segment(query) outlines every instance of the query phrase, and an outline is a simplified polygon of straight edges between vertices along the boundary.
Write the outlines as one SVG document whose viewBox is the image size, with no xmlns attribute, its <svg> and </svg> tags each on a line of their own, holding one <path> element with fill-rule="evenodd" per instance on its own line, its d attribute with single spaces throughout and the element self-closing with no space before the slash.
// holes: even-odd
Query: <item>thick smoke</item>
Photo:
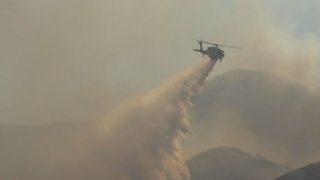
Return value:
<svg viewBox="0 0 320 180">
<path fill-rule="evenodd" d="M 107 122 L 99 126 L 102 138 L 105 145 L 104 149 L 106 150 L 104 159 L 108 161 L 107 171 L 110 179 L 128 179 L 151 180 L 182 180 L 189 179 L 189 174 L 181 154 L 180 143 L 190 131 L 187 111 L 191 104 L 189 99 L 197 92 L 212 69 L 216 61 L 208 61 L 179 76 L 172 81 L 161 86 L 145 96 L 133 100 L 121 106 L 111 114 Z"/>
</svg>

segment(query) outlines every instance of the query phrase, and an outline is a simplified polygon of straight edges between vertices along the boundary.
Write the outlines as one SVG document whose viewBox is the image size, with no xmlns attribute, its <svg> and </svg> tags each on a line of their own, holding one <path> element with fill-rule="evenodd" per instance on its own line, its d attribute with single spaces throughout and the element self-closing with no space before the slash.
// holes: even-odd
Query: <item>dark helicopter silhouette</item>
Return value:
<svg viewBox="0 0 320 180">
<path fill-rule="evenodd" d="M 197 41 L 198 41 L 199 45 L 200 45 L 200 49 L 195 49 L 193 50 L 202 53 L 203 56 L 206 55 L 212 60 L 220 60 L 220 62 L 221 62 L 225 55 L 223 50 L 222 50 L 218 47 L 238 48 L 239 47 L 233 46 L 228 46 L 212 43 L 201 40 L 193 39 Z M 203 50 L 203 43 L 211 45 L 215 45 L 212 47 L 208 47 L 207 50 Z"/>
</svg>

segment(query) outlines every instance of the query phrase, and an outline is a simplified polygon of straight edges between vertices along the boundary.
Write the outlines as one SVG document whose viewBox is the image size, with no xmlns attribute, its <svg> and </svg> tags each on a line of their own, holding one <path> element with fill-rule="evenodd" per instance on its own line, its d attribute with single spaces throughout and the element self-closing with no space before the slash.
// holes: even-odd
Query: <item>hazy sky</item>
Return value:
<svg viewBox="0 0 320 180">
<path fill-rule="evenodd" d="M 254 36 L 266 28 L 266 40 L 273 41 L 265 44 L 267 50 L 261 51 L 266 57 L 273 54 L 275 49 L 285 48 L 287 54 L 301 49 L 301 53 L 314 54 L 319 43 L 319 9 L 318 2 L 314 0 L 298 1 L 283 0 L 279 1 L 246 1 L 232 0 L 228 1 L 218 0 L 187 1 L 177 0 L 148 1 L 144 0 L 104 1 L 68 0 L 1 0 L 0 5 L 0 35 L 1 39 L 0 46 L 0 122 L 9 123 L 41 123 L 67 121 L 85 121 L 89 119 L 95 119 L 109 110 L 118 101 L 132 95 L 148 91 L 180 71 L 201 61 L 201 55 L 191 51 L 198 45 L 190 39 L 203 37 L 209 41 L 242 46 L 242 50 L 226 50 L 226 58 L 224 63 L 218 65 L 214 75 L 237 68 L 261 69 L 268 66 L 262 61 L 255 62 L 255 55 L 250 55 L 258 38 Z M 291 40 L 296 36 L 304 40 Z M 320 75 L 313 73 L 312 79 Z M 287 47 L 291 42 L 295 42 L 293 46 Z M 275 43 L 272 38 L 280 41 Z"/>
<path fill-rule="evenodd" d="M 292 25 L 296 28 L 295 30 L 300 33 L 303 34 L 310 32 L 312 32 L 320 36 L 320 32 L 319 27 L 320 27 L 320 23 L 317 19 L 318 16 L 319 18 L 320 13 L 320 9 L 319 2 L 316 0 L 298 1 L 300 0 L 271 0 L 265 2 L 268 6 L 270 11 L 277 20 L 281 23 L 285 23 L 294 24 Z"/>
</svg>

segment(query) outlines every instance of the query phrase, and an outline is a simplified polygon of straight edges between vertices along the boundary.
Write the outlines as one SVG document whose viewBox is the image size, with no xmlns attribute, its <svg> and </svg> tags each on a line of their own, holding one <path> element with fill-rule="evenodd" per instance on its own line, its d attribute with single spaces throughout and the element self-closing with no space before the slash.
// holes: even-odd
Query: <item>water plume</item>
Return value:
<svg viewBox="0 0 320 180">
<path fill-rule="evenodd" d="M 133 99 L 115 109 L 113 112 L 102 125 L 100 123 L 101 136 L 104 141 L 104 158 L 107 163 L 106 167 L 109 178 L 116 179 L 163 180 L 186 180 L 190 179 L 188 170 L 184 163 L 181 153 L 180 143 L 190 131 L 190 126 L 188 120 L 188 110 L 191 106 L 190 99 L 199 89 L 217 61 L 207 61 L 179 75 L 175 78 L 157 88 L 144 96 Z"/>
</svg>

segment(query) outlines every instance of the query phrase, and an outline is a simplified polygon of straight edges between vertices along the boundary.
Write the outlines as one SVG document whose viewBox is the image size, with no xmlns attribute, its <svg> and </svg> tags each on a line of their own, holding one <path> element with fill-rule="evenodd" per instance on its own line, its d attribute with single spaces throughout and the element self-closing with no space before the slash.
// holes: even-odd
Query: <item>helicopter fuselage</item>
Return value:
<svg viewBox="0 0 320 180">
<path fill-rule="evenodd" d="M 224 56 L 224 51 L 217 47 L 208 47 L 206 51 L 204 53 L 209 56 L 211 60 L 216 60 L 220 59 L 221 62 L 222 60 L 222 59 Z"/>
<path fill-rule="evenodd" d="M 204 55 L 206 55 L 212 60 L 219 60 L 219 58 L 221 62 L 224 56 L 224 51 L 217 47 L 208 47 L 207 50 L 202 50 L 202 47 L 200 50 L 196 49 L 193 51 L 197 51 L 200 52 Z"/>
<path fill-rule="evenodd" d="M 202 53 L 203 56 L 206 55 L 212 60 L 218 60 L 222 61 L 225 55 L 223 50 L 222 50 L 218 47 L 235 48 L 240 48 L 236 46 L 228 46 L 214 43 L 208 42 L 202 40 L 194 39 L 194 40 L 198 41 L 199 45 L 200 45 L 200 49 L 195 49 L 193 50 Z M 203 50 L 203 44 L 215 45 L 213 46 L 207 47 L 207 49 L 205 50 Z"/>
</svg>

